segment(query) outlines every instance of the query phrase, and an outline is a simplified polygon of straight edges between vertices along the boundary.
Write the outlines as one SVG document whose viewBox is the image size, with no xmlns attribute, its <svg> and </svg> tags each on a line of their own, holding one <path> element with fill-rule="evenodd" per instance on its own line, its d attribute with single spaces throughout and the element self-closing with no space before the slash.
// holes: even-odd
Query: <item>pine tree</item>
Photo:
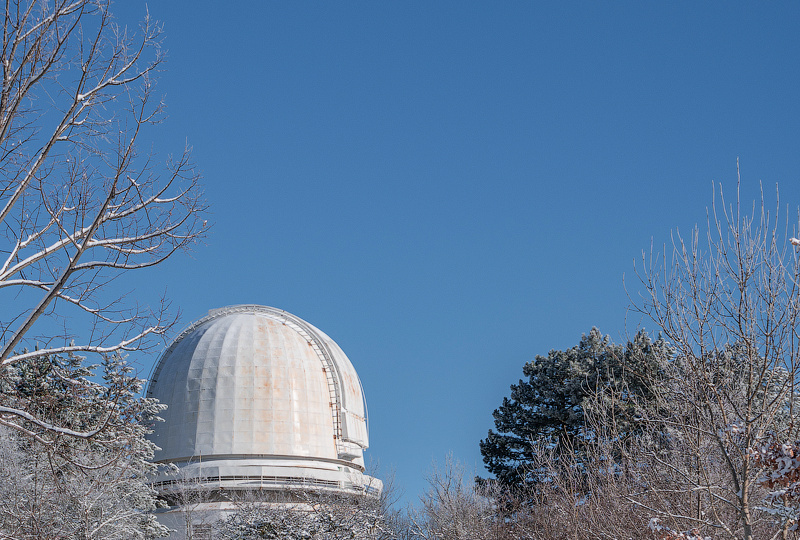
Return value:
<svg viewBox="0 0 800 540">
<path fill-rule="evenodd" d="M 626 347 L 614 344 L 594 327 L 588 334 L 583 335 L 578 345 L 564 351 L 552 350 L 545 356 L 538 356 L 523 366 L 524 379 L 511 386 L 511 394 L 493 414 L 496 431 L 490 430 L 486 439 L 479 443 L 486 468 L 504 485 L 513 487 L 540 481 L 536 466 L 535 447 L 539 444 L 554 447 L 556 456 L 561 452 L 580 453 L 582 445 L 598 435 L 597 431 L 587 426 L 587 413 L 611 416 L 616 437 L 627 437 L 635 431 L 636 408 L 649 399 L 649 382 L 657 378 L 671 354 L 666 344 L 661 338 L 654 342 L 641 330 Z"/>
</svg>

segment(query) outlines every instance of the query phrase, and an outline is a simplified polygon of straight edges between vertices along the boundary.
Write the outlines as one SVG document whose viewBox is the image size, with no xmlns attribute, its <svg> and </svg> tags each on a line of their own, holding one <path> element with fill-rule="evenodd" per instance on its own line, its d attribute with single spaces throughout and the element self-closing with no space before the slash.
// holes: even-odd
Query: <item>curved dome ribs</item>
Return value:
<svg viewBox="0 0 800 540">
<path fill-rule="evenodd" d="M 343 452 L 342 443 L 342 425 L 341 421 L 342 411 L 342 394 L 338 379 L 338 368 L 327 345 L 316 336 L 316 332 L 300 319 L 284 311 L 273 310 L 283 318 L 283 322 L 292 328 L 308 341 L 321 361 L 326 378 L 331 399 L 331 410 L 337 454 L 341 456 Z"/>
<path fill-rule="evenodd" d="M 354 366 L 339 345 L 317 327 L 283 310 L 257 305 L 239 305 L 210 310 L 206 316 L 188 326 L 166 349 L 152 370 L 146 396 L 159 399 L 168 406 L 148 437 L 157 447 L 153 460 L 159 469 L 152 483 L 161 493 L 169 495 L 176 489 L 237 490 L 243 491 L 266 490 L 287 495 L 298 490 L 323 489 L 335 492 L 380 495 L 382 482 L 365 474 L 363 450 L 369 447 L 366 403 L 363 388 Z"/>
<path fill-rule="evenodd" d="M 336 451 L 340 458 L 353 452 L 347 448 L 354 444 L 358 447 L 366 448 L 366 433 L 360 433 L 366 427 L 367 410 L 360 379 L 356 377 L 361 399 L 361 404 L 347 404 L 343 387 L 346 383 L 333 351 L 320 334 L 319 330 L 305 321 L 285 311 L 265 306 L 243 304 L 210 310 L 208 315 L 185 328 L 163 353 L 151 372 L 147 392 L 148 397 L 152 397 L 151 389 L 155 387 L 166 360 L 181 340 L 200 326 L 220 317 L 237 313 L 253 313 L 262 314 L 289 327 L 307 341 L 320 361 L 326 378 L 330 401 L 330 407 Z M 364 427 L 360 431 L 357 426 L 359 415 L 353 413 L 353 406 L 358 412 L 358 405 L 363 405 Z"/>
</svg>

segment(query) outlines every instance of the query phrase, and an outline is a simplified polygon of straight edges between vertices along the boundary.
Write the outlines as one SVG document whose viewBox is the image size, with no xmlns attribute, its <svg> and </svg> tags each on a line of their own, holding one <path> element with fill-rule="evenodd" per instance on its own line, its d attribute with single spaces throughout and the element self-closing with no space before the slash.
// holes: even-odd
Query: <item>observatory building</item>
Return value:
<svg viewBox="0 0 800 540">
<path fill-rule="evenodd" d="M 149 438 L 159 447 L 154 459 L 157 464 L 175 464 L 177 472 L 164 469 L 154 483 L 168 498 L 180 491 L 202 490 L 205 494 L 238 491 L 272 491 L 276 500 L 290 500 L 293 492 L 312 489 L 347 493 L 380 492 L 381 482 L 364 474 L 363 452 L 368 446 L 366 403 L 360 381 L 350 360 L 336 343 L 319 329 L 295 316 L 275 308 L 253 305 L 242 305 L 213 310 L 182 332 L 163 353 L 150 378 L 147 394 L 168 406 Z M 197 516 L 207 520 L 209 515 L 224 516 L 226 510 L 225 496 L 204 498 Z M 173 497 L 174 506 L 158 515 L 159 520 L 174 528 L 181 528 L 181 498 Z"/>
</svg>

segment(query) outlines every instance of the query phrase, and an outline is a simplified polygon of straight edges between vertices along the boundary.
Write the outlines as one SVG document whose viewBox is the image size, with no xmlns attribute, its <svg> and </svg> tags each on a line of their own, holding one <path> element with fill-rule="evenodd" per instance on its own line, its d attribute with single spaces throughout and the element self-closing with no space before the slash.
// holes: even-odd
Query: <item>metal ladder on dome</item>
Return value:
<svg viewBox="0 0 800 540">
<path fill-rule="evenodd" d="M 330 399 L 331 412 L 334 429 L 334 439 L 336 440 L 337 454 L 341 453 L 342 450 L 340 442 L 343 436 L 342 429 L 339 400 L 337 391 L 338 387 L 335 380 L 335 374 L 327 355 L 321 349 L 317 344 L 315 340 L 311 340 L 311 346 L 320 358 L 324 358 L 323 372 L 325 373 Z"/>
<path fill-rule="evenodd" d="M 323 343 L 321 343 L 297 321 L 293 321 L 286 317 L 282 321 L 292 326 L 305 338 L 323 364 L 322 368 L 326 378 L 330 400 L 331 413 L 334 431 L 334 438 L 337 454 L 337 456 L 342 454 L 344 449 L 342 442 L 343 438 L 342 421 L 340 411 L 341 407 L 340 398 L 340 390 L 336 380 L 336 375 L 331 353 Z"/>
</svg>

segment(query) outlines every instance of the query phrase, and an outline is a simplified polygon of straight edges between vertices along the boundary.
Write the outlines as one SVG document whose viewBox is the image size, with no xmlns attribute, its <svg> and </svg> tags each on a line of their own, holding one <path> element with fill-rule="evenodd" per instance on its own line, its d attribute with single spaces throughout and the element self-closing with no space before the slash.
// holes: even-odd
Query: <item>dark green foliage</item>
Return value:
<svg viewBox="0 0 800 540">
<path fill-rule="evenodd" d="M 486 439 L 480 441 L 480 450 L 487 468 L 502 485 L 515 486 L 538 481 L 534 451 L 535 444 L 544 444 L 556 450 L 556 455 L 562 452 L 580 453 L 582 445 L 599 434 L 587 422 L 587 415 L 604 416 L 603 426 L 613 425 L 614 437 L 626 438 L 635 431 L 637 409 L 650 398 L 649 383 L 658 379 L 671 353 L 662 338 L 654 342 L 641 330 L 626 347 L 614 344 L 594 327 L 588 334 L 583 335 L 578 345 L 564 351 L 552 350 L 545 356 L 538 356 L 523 367 L 524 378 L 511 387 L 511 394 L 493 414 L 496 431 L 490 430 Z"/>
</svg>

